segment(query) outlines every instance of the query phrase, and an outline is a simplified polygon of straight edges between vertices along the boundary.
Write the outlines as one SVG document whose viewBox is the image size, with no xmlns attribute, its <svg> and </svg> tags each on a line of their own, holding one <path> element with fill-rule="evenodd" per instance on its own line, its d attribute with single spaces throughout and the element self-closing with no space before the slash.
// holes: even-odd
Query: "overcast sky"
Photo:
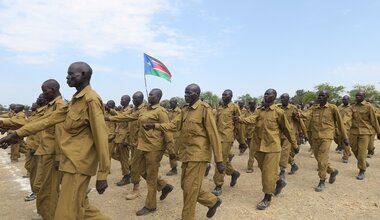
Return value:
<svg viewBox="0 0 380 220">
<path fill-rule="evenodd" d="M 304 0 L 294 1 L 268 0 L 264 1 L 248 0 L 243 1 L 189 0 L 184 1 L 176 0 L 74 0 L 53 1 L 49 0 L 0 0 L 0 64 L 1 68 L 0 97 L 0 104 L 18 103 L 31 104 L 41 91 L 40 87 L 43 81 L 52 78 L 60 82 L 63 96 L 70 100 L 76 89 L 67 87 L 65 78 L 69 64 L 76 61 L 84 61 L 90 64 L 94 70 L 91 85 L 105 101 L 113 99 L 118 103 L 122 95 L 127 94 L 131 95 L 138 90 L 145 92 L 143 70 L 143 52 L 163 61 L 173 75 L 171 83 L 153 76 L 147 76 L 148 90 L 159 86 L 163 91 L 165 99 L 174 96 L 183 96 L 185 86 L 191 83 L 198 83 L 203 91 L 211 91 L 220 96 L 224 89 L 232 89 L 235 97 L 248 93 L 254 96 L 261 96 L 267 88 L 275 88 L 279 94 L 287 92 L 293 95 L 296 89 L 313 90 L 315 85 L 327 82 L 335 86 L 343 85 L 349 90 L 355 84 L 373 84 L 380 91 L 380 1 L 374 0 Z"/>
</svg>

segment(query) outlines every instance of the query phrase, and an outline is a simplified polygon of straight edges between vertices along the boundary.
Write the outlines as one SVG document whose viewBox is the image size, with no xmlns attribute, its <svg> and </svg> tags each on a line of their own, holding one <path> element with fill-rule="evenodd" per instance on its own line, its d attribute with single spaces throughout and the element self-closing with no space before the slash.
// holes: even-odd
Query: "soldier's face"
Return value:
<svg viewBox="0 0 380 220">
<path fill-rule="evenodd" d="M 356 98 L 356 102 L 359 103 L 360 103 L 365 100 L 364 99 L 365 96 L 363 92 L 358 92 L 355 97 Z"/>
<path fill-rule="evenodd" d="M 264 102 L 266 103 L 270 103 L 274 102 L 274 101 L 276 98 L 275 92 L 272 90 L 267 90 L 264 94 Z"/>
<path fill-rule="evenodd" d="M 227 91 L 225 91 L 222 93 L 222 97 L 223 103 L 226 105 L 227 104 L 231 101 L 232 97 L 231 93 Z"/>
<path fill-rule="evenodd" d="M 160 99 L 158 92 L 154 91 L 152 91 L 149 93 L 148 100 L 149 104 L 154 105 L 159 103 Z"/>
<path fill-rule="evenodd" d="M 127 106 L 129 103 L 130 101 L 131 100 L 126 97 L 122 97 L 120 103 L 122 106 Z"/>
<path fill-rule="evenodd" d="M 177 102 L 175 100 L 171 100 L 169 101 L 170 107 L 170 108 L 175 109 L 177 105 Z"/>
<path fill-rule="evenodd" d="M 348 105 L 349 101 L 348 96 L 347 98 L 346 96 L 342 98 L 342 102 L 344 105 Z"/>
<path fill-rule="evenodd" d="M 327 103 L 327 100 L 329 96 L 328 95 L 326 92 L 323 91 L 319 93 L 318 97 L 318 101 L 319 103 L 324 105 L 325 104 Z"/>
<path fill-rule="evenodd" d="M 75 65 L 71 65 L 68 69 L 68 74 L 66 78 L 67 79 L 67 83 L 69 86 L 70 87 L 74 87 L 78 86 L 85 81 L 85 73 L 81 67 L 77 65 L 73 64 Z"/>
<path fill-rule="evenodd" d="M 55 95 L 54 87 L 53 89 L 51 86 L 44 84 L 43 84 L 41 88 L 43 92 L 43 95 L 46 100 L 50 102 L 51 101 L 56 97 L 54 97 Z"/>
<path fill-rule="evenodd" d="M 194 104 L 198 97 L 198 95 L 195 90 L 190 87 L 186 87 L 185 92 L 184 98 L 185 98 L 186 103 L 189 103 L 190 105 Z"/>
</svg>

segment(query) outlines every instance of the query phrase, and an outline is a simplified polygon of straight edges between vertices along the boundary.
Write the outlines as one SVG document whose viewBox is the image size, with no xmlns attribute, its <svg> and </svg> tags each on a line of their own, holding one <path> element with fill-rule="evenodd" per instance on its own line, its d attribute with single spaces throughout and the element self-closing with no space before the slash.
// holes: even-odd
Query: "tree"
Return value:
<svg viewBox="0 0 380 220">
<path fill-rule="evenodd" d="M 295 91 L 296 95 L 291 98 L 295 104 L 306 104 L 316 99 L 316 93 L 312 91 L 306 91 L 302 89 Z"/>
<path fill-rule="evenodd" d="M 380 92 L 376 90 L 375 86 L 373 85 L 363 85 L 357 84 L 355 85 L 354 85 L 352 90 L 349 91 L 349 94 L 352 100 L 356 99 L 355 98 L 356 93 L 361 90 L 366 92 L 366 99 L 368 100 L 375 101 L 379 101 L 380 97 Z"/>
<path fill-rule="evenodd" d="M 248 101 L 252 99 L 251 95 L 249 94 L 244 94 L 246 95 L 238 96 L 238 99 L 243 101 L 246 106 L 248 102 Z"/>
<path fill-rule="evenodd" d="M 205 101 L 209 102 L 211 106 L 215 108 L 218 104 L 219 100 L 219 97 L 215 94 L 214 94 L 210 91 L 205 91 L 207 92 L 203 92 L 202 91 L 201 96 Z"/>
<path fill-rule="evenodd" d="M 329 93 L 329 101 L 334 101 L 342 98 L 342 93 L 344 93 L 345 86 L 333 86 L 328 83 L 323 83 L 318 85 L 317 85 L 313 88 L 315 88 L 317 92 L 323 90 L 327 90 Z"/>
</svg>

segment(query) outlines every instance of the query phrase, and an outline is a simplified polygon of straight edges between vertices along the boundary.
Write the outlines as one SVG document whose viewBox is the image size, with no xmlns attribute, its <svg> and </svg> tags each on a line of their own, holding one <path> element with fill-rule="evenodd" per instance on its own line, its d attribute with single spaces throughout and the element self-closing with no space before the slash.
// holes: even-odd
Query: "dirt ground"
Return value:
<svg viewBox="0 0 380 220">
<path fill-rule="evenodd" d="M 293 176 L 286 175 L 287 185 L 279 196 L 273 198 L 271 206 L 266 211 L 259 211 L 255 209 L 256 204 L 262 199 L 263 195 L 261 188 L 261 175 L 256 163 L 254 173 L 246 173 L 247 152 L 242 156 L 237 156 L 238 150 L 236 144 L 233 149 L 235 155 L 232 164 L 241 174 L 236 187 L 229 187 L 230 177 L 226 177 L 226 181 L 221 198 L 223 202 L 213 219 L 345 219 L 379 219 L 380 193 L 380 141 L 375 141 L 376 151 L 375 156 L 368 160 L 370 166 L 366 173 L 366 177 L 362 182 L 355 179 L 358 172 L 356 165 L 356 159 L 352 156 L 347 165 L 341 162 L 341 154 L 335 153 L 335 144 L 331 145 L 330 160 L 331 164 L 340 171 L 334 184 L 327 183 L 324 192 L 318 193 L 313 190 L 318 183 L 317 166 L 315 159 L 310 157 L 308 152 L 309 144 L 301 145 L 301 151 L 295 160 L 301 169 Z M 164 156 L 160 172 L 162 176 L 175 187 L 172 193 L 163 201 L 158 201 L 157 212 L 143 217 L 136 217 L 135 212 L 143 207 L 146 193 L 146 185 L 144 181 L 141 182 L 141 188 L 142 196 L 132 201 L 125 200 L 126 194 L 132 189 L 132 185 L 118 187 L 114 184 L 121 178 L 120 164 L 113 160 L 111 173 L 108 180 L 109 186 L 104 195 L 98 195 L 95 190 L 89 194 L 90 202 L 96 206 L 104 213 L 113 219 L 163 219 L 172 220 L 181 219 L 182 199 L 182 192 L 180 186 L 180 176 L 166 177 L 165 173 L 169 170 L 168 158 Z M 27 179 L 20 177 L 25 174 L 23 155 L 19 163 L 10 163 L 8 150 L 0 150 L 0 193 L 2 197 L 0 204 L 1 219 L 8 220 L 18 220 L 29 219 L 36 214 L 35 202 L 24 202 L 24 198 L 30 191 Z M 212 177 L 215 169 L 211 169 L 209 176 L 204 179 L 203 188 L 210 191 L 214 188 Z M 206 219 L 207 208 L 197 204 L 196 219 Z M 95 187 L 94 178 L 89 187 Z"/>
</svg>

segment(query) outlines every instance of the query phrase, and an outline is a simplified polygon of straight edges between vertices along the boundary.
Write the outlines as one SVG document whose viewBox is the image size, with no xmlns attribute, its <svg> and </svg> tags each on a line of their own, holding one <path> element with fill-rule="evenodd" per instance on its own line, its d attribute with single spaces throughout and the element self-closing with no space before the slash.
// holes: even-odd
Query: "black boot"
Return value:
<svg viewBox="0 0 380 220">
<path fill-rule="evenodd" d="M 129 175 L 124 175 L 122 179 L 118 182 L 115 184 L 118 186 L 122 186 L 126 185 L 130 183 L 130 175 L 128 174 Z"/>
<path fill-rule="evenodd" d="M 289 175 L 293 175 L 296 171 L 298 171 L 299 168 L 297 164 L 293 163 L 291 166 L 291 171 L 290 169 Z"/>
<path fill-rule="evenodd" d="M 265 210 L 268 206 L 269 208 L 269 206 L 271 202 L 271 198 L 273 196 L 269 194 L 265 194 L 264 199 L 260 202 L 257 204 L 256 208 L 259 210 Z"/>
<path fill-rule="evenodd" d="M 365 177 L 365 170 L 360 170 L 358 176 L 356 178 L 359 180 L 363 180 Z"/>
<path fill-rule="evenodd" d="M 316 192 L 322 192 L 324 190 L 325 186 L 325 180 L 320 180 L 319 184 L 318 185 L 315 189 Z"/>
</svg>

